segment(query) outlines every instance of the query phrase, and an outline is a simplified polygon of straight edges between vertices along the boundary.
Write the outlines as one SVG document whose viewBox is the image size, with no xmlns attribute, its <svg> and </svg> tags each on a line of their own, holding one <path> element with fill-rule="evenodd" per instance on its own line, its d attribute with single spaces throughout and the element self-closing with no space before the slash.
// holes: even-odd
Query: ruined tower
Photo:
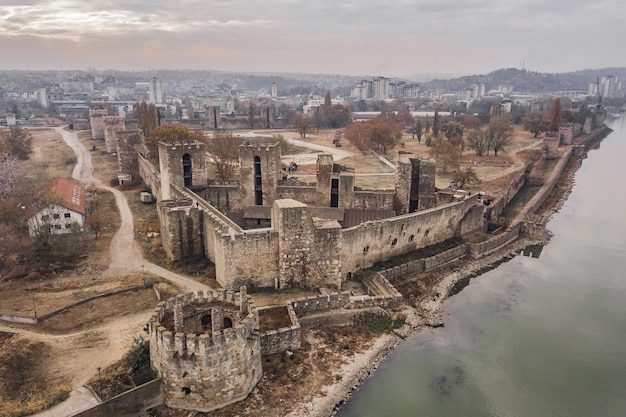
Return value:
<svg viewBox="0 0 626 417">
<path fill-rule="evenodd" d="M 271 206 L 276 198 L 276 188 L 282 177 L 281 168 L 281 160 L 280 143 L 272 144 L 245 144 L 240 146 L 240 162 L 241 166 L 240 175 L 240 187 L 241 203 L 242 207 L 257 205 Z"/>
<path fill-rule="evenodd" d="M 122 185 L 140 180 L 139 171 L 138 154 L 142 153 L 144 148 L 143 141 L 143 133 L 139 130 L 132 131 L 115 131 L 118 165 L 118 178 Z"/>
<path fill-rule="evenodd" d="M 102 119 L 104 135 L 105 146 L 106 152 L 111 153 L 117 152 L 117 139 L 116 132 L 120 131 L 125 131 L 124 117 L 118 116 L 103 116 Z"/>
<path fill-rule="evenodd" d="M 309 207 L 305 204 L 292 199 L 281 199 L 274 202 L 272 217 L 272 225 L 278 233 L 279 288 L 286 288 L 298 287 L 305 288 L 341 288 L 341 264 L 340 260 L 341 234 L 341 226 L 334 220 L 321 220 L 313 219 Z"/>
<path fill-rule="evenodd" d="M 203 187 L 207 185 L 206 163 L 205 159 L 206 147 L 203 143 L 198 142 L 173 144 L 158 142 L 161 180 L 162 200 L 168 200 L 172 198 L 171 185 L 190 188 L 199 187 Z"/>
<path fill-rule="evenodd" d="M 394 208 L 398 214 L 405 214 L 432 208 L 436 206 L 435 187 L 435 162 L 428 159 L 414 158 L 407 155 L 400 155 L 396 165 L 397 169 L 396 180 L 396 194 Z"/>
<path fill-rule="evenodd" d="M 148 324 L 150 339 L 150 365 L 163 380 L 163 392 L 165 404 L 169 407 L 206 412 L 223 407 L 246 398 L 262 376 L 261 353 L 258 311 L 243 286 L 239 293 L 221 290 L 204 293 L 180 295 L 160 304 Z"/>
<path fill-rule="evenodd" d="M 98 140 L 104 140 L 104 129 L 102 117 L 109 115 L 107 109 L 89 109 L 89 118 L 92 134 L 92 138 Z"/>
</svg>

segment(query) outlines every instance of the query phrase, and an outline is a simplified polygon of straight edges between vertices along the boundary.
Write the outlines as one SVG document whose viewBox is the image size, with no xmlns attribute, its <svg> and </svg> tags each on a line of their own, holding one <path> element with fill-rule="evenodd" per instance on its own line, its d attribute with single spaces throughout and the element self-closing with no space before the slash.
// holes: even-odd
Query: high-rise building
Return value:
<svg viewBox="0 0 626 417">
<path fill-rule="evenodd" d="M 158 77 L 152 77 L 149 84 L 149 102 L 156 104 L 160 104 L 163 102 L 162 91 L 162 87 L 161 82 Z"/>
</svg>

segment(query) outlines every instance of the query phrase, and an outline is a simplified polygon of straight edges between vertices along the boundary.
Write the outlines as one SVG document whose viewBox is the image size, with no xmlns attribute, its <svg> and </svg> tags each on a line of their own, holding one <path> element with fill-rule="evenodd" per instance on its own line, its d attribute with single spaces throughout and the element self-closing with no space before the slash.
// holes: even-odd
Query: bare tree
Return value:
<svg viewBox="0 0 626 417">
<path fill-rule="evenodd" d="M 465 185 L 469 185 L 478 184 L 480 181 L 478 175 L 472 167 L 467 167 L 456 170 L 454 173 L 452 179 L 456 184 L 458 188 L 462 189 Z"/>
<path fill-rule="evenodd" d="M 295 113 L 292 118 L 291 121 L 292 126 L 297 130 L 301 138 L 306 138 L 306 134 L 314 125 L 314 120 L 310 117 L 301 113 Z"/>
<path fill-rule="evenodd" d="M 4 132 L 0 132 L 0 151 L 8 152 L 20 159 L 28 159 L 28 155 L 31 151 L 32 139 L 32 135 L 25 129 L 19 126 L 11 126 L 9 130 Z"/>
<path fill-rule="evenodd" d="M 511 143 L 513 136 L 513 128 L 510 122 L 502 120 L 495 120 L 490 123 L 487 129 L 489 140 L 490 147 L 492 148 L 496 157 L 499 151 L 504 151 L 507 146 Z"/>
<path fill-rule="evenodd" d="M 225 129 L 218 129 L 213 132 L 212 138 L 208 142 L 208 151 L 212 156 L 216 166 L 217 174 L 217 178 L 222 181 L 226 181 L 232 177 L 235 168 L 239 161 L 239 147 L 243 141 L 233 135 L 232 131 Z"/>
<path fill-rule="evenodd" d="M 484 129 L 471 129 L 467 135 L 467 141 L 469 145 L 475 152 L 477 156 L 482 156 L 487 152 L 489 148 L 489 138 Z"/>
</svg>

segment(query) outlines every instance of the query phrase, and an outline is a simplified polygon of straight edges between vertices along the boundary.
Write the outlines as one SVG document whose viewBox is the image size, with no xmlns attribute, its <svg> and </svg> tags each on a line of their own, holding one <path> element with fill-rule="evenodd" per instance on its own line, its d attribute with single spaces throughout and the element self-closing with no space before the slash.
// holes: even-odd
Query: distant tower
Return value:
<svg viewBox="0 0 626 417">
<path fill-rule="evenodd" d="M 156 104 L 160 104 L 163 102 L 162 93 L 162 87 L 161 82 L 158 77 L 152 77 L 149 84 L 149 102 Z"/>
<path fill-rule="evenodd" d="M 277 93 L 277 86 L 275 82 L 273 82 L 271 88 L 271 96 L 272 98 L 276 98 L 278 96 Z"/>
</svg>

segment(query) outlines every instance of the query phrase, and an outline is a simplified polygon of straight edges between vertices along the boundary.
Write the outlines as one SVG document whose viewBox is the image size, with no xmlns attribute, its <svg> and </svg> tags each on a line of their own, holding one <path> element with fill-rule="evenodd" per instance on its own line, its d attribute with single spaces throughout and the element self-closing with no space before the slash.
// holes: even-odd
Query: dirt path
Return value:
<svg viewBox="0 0 626 417">
<path fill-rule="evenodd" d="M 67 381 L 74 388 L 80 387 L 96 375 L 96 368 L 109 366 L 123 357 L 133 343 L 134 338 L 141 336 L 145 325 L 153 311 L 146 312 L 125 316 L 108 321 L 100 326 L 88 330 L 61 335 L 53 335 L 31 330 L 18 330 L 19 337 L 26 337 L 46 343 L 52 348 L 52 354 L 49 362 L 50 376 L 55 379 Z M 142 269 L 169 280 L 186 291 L 207 290 L 211 288 L 188 277 L 177 274 L 149 262 L 143 258 L 138 247 L 134 241 L 134 233 L 133 216 L 124 194 L 118 190 L 105 185 L 93 175 L 91 155 L 79 140 L 75 132 L 69 132 L 59 127 L 54 129 L 77 156 L 77 163 L 73 170 L 72 176 L 86 186 L 94 186 L 106 190 L 114 195 L 121 219 L 121 224 L 110 245 L 111 262 L 104 276 L 121 276 L 128 275 Z M 0 325 L 0 331 L 16 332 L 16 330 L 6 325 Z"/>
</svg>

